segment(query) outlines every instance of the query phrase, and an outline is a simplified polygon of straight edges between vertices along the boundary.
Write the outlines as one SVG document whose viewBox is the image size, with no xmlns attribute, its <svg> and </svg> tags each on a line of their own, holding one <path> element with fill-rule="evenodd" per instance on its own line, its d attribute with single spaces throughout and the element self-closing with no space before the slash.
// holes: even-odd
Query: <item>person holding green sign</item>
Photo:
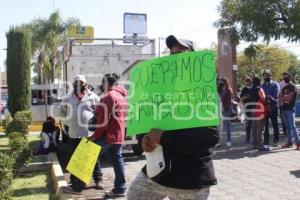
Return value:
<svg viewBox="0 0 300 200">
<path fill-rule="evenodd" d="M 203 200 L 208 198 L 210 186 L 217 184 L 217 180 L 215 176 L 213 163 L 211 157 L 211 148 L 217 144 L 219 139 L 218 130 L 215 126 L 209 127 L 187 128 L 184 129 L 172 130 L 165 131 L 153 128 L 149 133 L 145 135 L 142 142 L 142 147 L 146 153 L 156 151 L 161 145 L 164 156 L 164 162 L 167 167 L 157 176 L 150 179 L 145 166 L 132 183 L 127 194 L 127 200 L 134 200 L 163 199 L 166 197 L 177 200 L 182 199 L 186 200 L 191 199 Z M 178 39 L 171 35 L 166 40 L 166 44 L 170 50 L 170 54 L 176 54 L 189 51 L 194 51 L 193 43 L 188 40 Z"/>
</svg>

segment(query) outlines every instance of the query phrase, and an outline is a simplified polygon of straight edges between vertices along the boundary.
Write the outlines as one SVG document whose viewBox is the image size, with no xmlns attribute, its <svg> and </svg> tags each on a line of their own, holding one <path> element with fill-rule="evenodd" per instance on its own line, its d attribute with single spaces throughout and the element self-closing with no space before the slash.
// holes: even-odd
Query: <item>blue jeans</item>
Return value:
<svg viewBox="0 0 300 200">
<path fill-rule="evenodd" d="M 125 171 L 124 162 L 122 155 L 122 145 L 120 144 L 107 144 L 104 139 L 100 139 L 94 142 L 100 146 L 101 146 L 101 150 L 99 158 L 102 158 L 105 154 L 113 166 L 114 171 L 115 175 L 114 187 L 113 191 L 117 193 L 124 193 L 126 189 Z M 101 166 L 100 170 L 102 174 Z"/>
<path fill-rule="evenodd" d="M 295 118 L 295 112 L 292 110 L 282 110 L 282 115 L 284 123 L 285 124 L 288 137 L 288 143 L 291 144 L 293 143 L 293 137 L 295 140 L 296 144 L 300 144 L 300 140 L 297 128 L 296 129 Z"/>
<path fill-rule="evenodd" d="M 224 129 L 226 130 L 227 140 L 227 142 L 231 142 L 231 115 L 230 117 L 232 110 L 231 112 L 231 108 L 228 109 L 223 112 L 223 118 L 224 116 L 223 123 Z"/>
<path fill-rule="evenodd" d="M 277 109 L 275 110 L 271 110 L 266 116 L 265 126 L 264 139 L 264 145 L 269 145 L 269 120 L 270 118 L 273 127 L 274 135 L 273 141 L 274 143 L 278 143 L 279 139 L 279 135 L 278 118 L 277 120 L 278 115 L 278 111 Z"/>
</svg>

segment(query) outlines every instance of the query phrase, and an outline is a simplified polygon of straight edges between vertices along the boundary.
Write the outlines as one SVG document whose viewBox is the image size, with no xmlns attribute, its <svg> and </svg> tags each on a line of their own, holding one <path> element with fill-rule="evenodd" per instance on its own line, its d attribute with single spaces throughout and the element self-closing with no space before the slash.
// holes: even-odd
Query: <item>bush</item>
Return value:
<svg viewBox="0 0 300 200">
<path fill-rule="evenodd" d="M 28 139 L 27 141 L 26 135 L 25 137 L 22 133 L 18 132 L 12 132 L 8 135 L 9 139 L 9 145 L 12 152 L 14 152 L 20 149 L 21 149 L 25 148 L 28 144 Z"/>
<path fill-rule="evenodd" d="M 10 122 L 9 122 L 5 130 L 6 135 L 8 135 L 13 132 L 19 132 L 25 134 L 29 133 L 28 132 L 28 126 L 26 126 L 26 124 L 19 120 L 14 119 Z"/>
<path fill-rule="evenodd" d="M 5 131 L 6 135 L 8 135 L 12 132 L 19 132 L 24 134 L 28 134 L 29 126 L 31 123 L 32 119 L 31 112 L 29 111 L 21 111 L 16 113 L 14 118 L 7 124 Z"/>
<path fill-rule="evenodd" d="M 11 190 L 10 190 L 12 182 L 13 176 L 12 168 L 13 164 L 13 159 L 8 155 L 6 155 L 2 153 L 0 153 L 0 193 L 0 199 L 6 200 L 11 199 Z"/>
<path fill-rule="evenodd" d="M 28 29 L 19 27 L 11 27 L 6 35 L 7 39 L 7 58 L 6 62 L 7 66 L 7 74 L 8 96 L 8 108 L 12 116 L 14 117 L 17 111 L 25 110 L 29 109 L 30 105 L 30 93 L 31 71 L 31 44 L 30 33 Z"/>
<path fill-rule="evenodd" d="M 2 125 L 5 130 L 8 124 L 11 120 L 9 119 L 3 119 L 1 123 L 1 125 Z"/>
<path fill-rule="evenodd" d="M 21 133 L 17 132 L 13 132 L 9 134 L 9 139 L 10 153 L 13 158 L 14 158 L 13 169 L 13 174 L 15 177 L 18 173 L 20 168 L 26 163 L 30 160 L 31 156 L 32 155 L 31 150 L 28 144 L 28 141 L 25 135 Z"/>
<path fill-rule="evenodd" d="M 23 122 L 25 126 L 29 126 L 31 124 L 32 120 L 32 115 L 31 111 L 20 111 L 16 113 L 14 117 L 14 119 L 19 120 L 17 121 L 21 121 Z"/>
</svg>

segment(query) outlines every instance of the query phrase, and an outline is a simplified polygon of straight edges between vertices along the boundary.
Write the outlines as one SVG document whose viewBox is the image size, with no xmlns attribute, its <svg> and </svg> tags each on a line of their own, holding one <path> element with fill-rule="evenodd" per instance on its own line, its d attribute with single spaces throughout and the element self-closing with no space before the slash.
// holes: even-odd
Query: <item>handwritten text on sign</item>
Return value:
<svg viewBox="0 0 300 200">
<path fill-rule="evenodd" d="M 68 164 L 66 169 L 72 174 L 87 184 L 89 184 L 97 159 L 101 149 L 101 147 L 85 138 L 82 138 L 81 141 L 77 147 L 71 158 L 71 159 Z"/>
<path fill-rule="evenodd" d="M 218 100 L 216 82 L 216 78 L 215 57 L 213 51 L 203 51 L 197 52 L 182 53 L 150 60 L 144 62 L 135 66 L 130 72 L 130 79 L 132 84 L 129 90 L 129 108 L 127 126 L 127 133 L 131 135 L 149 132 L 150 128 L 159 128 L 163 130 L 173 130 L 185 128 L 200 127 L 206 126 L 219 125 L 219 117 Z"/>
</svg>

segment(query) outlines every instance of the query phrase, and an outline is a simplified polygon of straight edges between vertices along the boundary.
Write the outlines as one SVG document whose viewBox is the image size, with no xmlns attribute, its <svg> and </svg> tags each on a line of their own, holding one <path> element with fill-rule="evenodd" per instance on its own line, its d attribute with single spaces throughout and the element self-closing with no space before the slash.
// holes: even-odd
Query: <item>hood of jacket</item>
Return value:
<svg viewBox="0 0 300 200">
<path fill-rule="evenodd" d="M 112 87 L 109 91 L 114 91 L 119 93 L 123 96 L 125 96 L 123 97 L 127 96 L 127 90 L 122 86 L 118 86 L 120 85 Z"/>
</svg>

